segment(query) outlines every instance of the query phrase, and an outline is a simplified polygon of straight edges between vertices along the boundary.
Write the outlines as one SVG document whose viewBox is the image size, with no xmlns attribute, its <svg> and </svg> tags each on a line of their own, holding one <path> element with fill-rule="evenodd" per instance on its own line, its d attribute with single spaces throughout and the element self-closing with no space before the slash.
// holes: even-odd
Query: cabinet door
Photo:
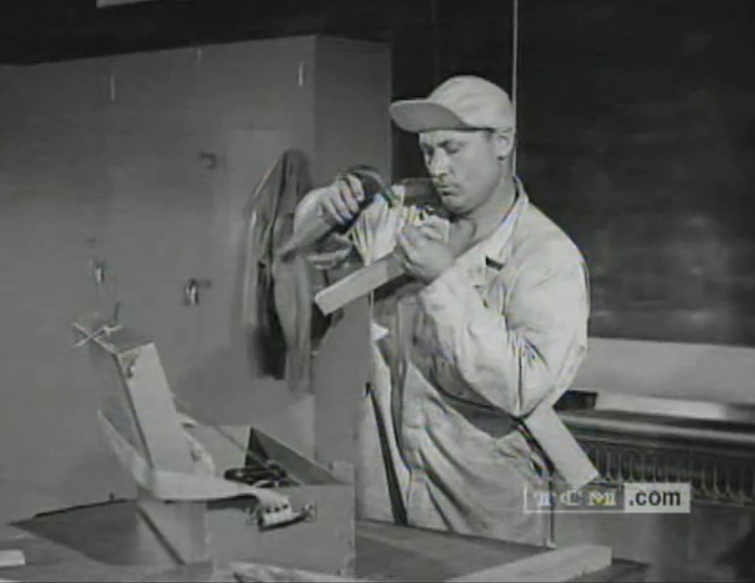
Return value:
<svg viewBox="0 0 755 583">
<path fill-rule="evenodd" d="M 101 259 L 107 208 L 107 183 L 103 168 L 101 121 L 107 93 L 107 77 L 95 61 L 78 62 L 13 69 L 3 87 L 0 110 L 0 242 L 3 258 L 0 274 L 0 319 L 3 323 L 0 345 L 0 522 L 27 517 L 35 513 L 106 500 L 110 494 L 123 497 L 132 489 L 101 437 L 96 416 L 98 393 L 85 350 L 74 349 L 73 321 L 106 303 L 105 287 L 98 291 L 93 278 L 93 263 Z"/>
<path fill-rule="evenodd" d="M 178 405 L 206 424 L 261 424 L 284 433 L 312 448 L 311 416 L 285 417 L 290 406 L 311 410 L 311 405 L 291 402 L 283 382 L 261 379 L 246 359 L 244 343 L 240 340 L 239 255 L 245 233 L 244 214 L 258 180 L 287 147 L 311 148 L 311 88 L 300 73 L 312 57 L 311 40 L 280 40 L 121 57 L 114 64 L 107 146 L 111 199 L 108 245 L 124 322 L 154 338 Z M 193 278 L 199 282 L 197 305 L 185 306 L 184 286 Z M 246 437 L 242 436 L 235 466 L 242 462 Z"/>
<path fill-rule="evenodd" d="M 116 296 L 121 303 L 120 318 L 123 323 L 148 336 L 155 342 L 166 376 L 180 408 L 191 409 L 183 396 L 200 391 L 203 384 L 202 370 L 198 362 L 200 339 L 200 306 L 210 291 L 207 275 L 209 240 L 212 211 L 211 174 L 214 162 L 205 151 L 205 134 L 192 115 L 198 67 L 192 51 L 130 56 L 116 60 L 113 66 L 114 99 L 109 105 L 106 132 L 107 171 L 110 189 L 110 204 L 107 234 L 108 255 L 115 280 Z"/>
<path fill-rule="evenodd" d="M 248 238 L 251 216 L 250 212 L 257 186 L 287 148 L 295 147 L 302 139 L 294 132 L 284 129 L 229 128 L 217 130 L 215 150 L 221 163 L 214 175 L 213 197 L 215 206 L 210 231 L 212 244 L 208 272 L 214 284 L 202 307 L 202 373 L 205 383 L 203 392 L 193 396 L 192 401 L 208 423 L 226 426 L 255 425 L 305 453 L 313 452 L 313 403 L 311 397 L 295 398 L 290 394 L 286 382 L 262 374 L 255 360 L 249 354 L 242 317 L 242 304 L 244 293 L 255 293 L 254 282 L 245 278 L 249 257 Z M 245 437 L 239 434 L 238 438 L 242 443 Z"/>
</svg>

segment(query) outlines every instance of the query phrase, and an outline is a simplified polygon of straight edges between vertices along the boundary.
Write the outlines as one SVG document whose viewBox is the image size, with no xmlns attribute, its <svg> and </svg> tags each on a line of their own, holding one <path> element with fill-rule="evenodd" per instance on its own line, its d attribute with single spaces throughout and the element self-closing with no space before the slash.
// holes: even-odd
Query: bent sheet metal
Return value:
<svg viewBox="0 0 755 583">
<path fill-rule="evenodd" d="M 341 572 L 353 562 L 353 540 L 332 527 L 327 534 L 322 528 L 351 519 L 352 509 L 345 494 L 353 491 L 353 486 L 333 479 L 322 485 L 272 489 L 255 487 L 224 479 L 212 473 L 213 465 L 200 463 L 184 430 L 154 344 L 125 326 L 107 328 L 100 321 L 89 324 L 73 324 L 78 335 L 86 340 L 97 368 L 102 374 L 100 419 L 104 435 L 116 456 L 138 485 L 138 509 L 177 564 L 220 558 L 241 560 L 279 555 L 285 550 L 283 540 L 295 540 L 304 545 L 316 546 L 316 541 L 327 539 L 330 553 L 308 556 L 305 561 L 307 567 Z M 325 503 L 318 516 L 319 525 L 308 526 L 301 521 L 314 517 L 321 501 Z M 286 526 L 283 531 L 293 530 L 292 536 L 276 534 L 269 528 Z M 221 502 L 224 506 L 208 514 L 208 504 L 216 506 Z"/>
</svg>

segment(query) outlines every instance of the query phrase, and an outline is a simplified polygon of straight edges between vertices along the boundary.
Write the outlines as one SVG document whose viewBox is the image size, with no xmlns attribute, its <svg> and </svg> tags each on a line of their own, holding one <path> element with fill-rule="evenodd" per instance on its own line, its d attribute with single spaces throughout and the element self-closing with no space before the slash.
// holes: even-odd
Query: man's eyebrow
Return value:
<svg viewBox="0 0 755 583">
<path fill-rule="evenodd" d="M 450 146 L 455 147 L 459 147 L 465 143 L 461 140 L 453 138 L 446 138 L 437 146 L 441 147 L 446 148 Z"/>
<path fill-rule="evenodd" d="M 424 150 L 440 148 L 446 149 L 450 146 L 459 146 L 463 144 L 463 141 L 453 137 L 449 137 L 441 140 L 435 143 L 427 141 L 420 140 L 419 145 Z"/>
<path fill-rule="evenodd" d="M 423 142 L 419 145 L 424 148 L 445 148 L 451 145 L 459 145 L 459 141 L 452 138 L 447 138 L 433 144 Z"/>
</svg>

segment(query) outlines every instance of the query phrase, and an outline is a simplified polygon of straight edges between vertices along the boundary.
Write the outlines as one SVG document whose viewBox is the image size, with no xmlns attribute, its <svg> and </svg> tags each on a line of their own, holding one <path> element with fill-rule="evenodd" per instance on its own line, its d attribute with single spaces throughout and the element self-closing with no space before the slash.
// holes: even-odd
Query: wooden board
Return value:
<svg viewBox="0 0 755 583">
<path fill-rule="evenodd" d="M 3 568 L 15 566 L 21 566 L 25 564 L 25 556 L 23 552 L 17 549 L 11 549 L 7 550 L 0 550 L 0 568 Z"/>
<path fill-rule="evenodd" d="M 471 536 L 462 536 L 447 532 L 396 526 L 378 522 L 360 522 L 358 527 L 357 550 L 357 575 L 365 579 L 403 581 L 446 581 L 467 577 L 477 572 L 498 569 L 505 565 L 523 564 L 526 570 L 529 561 L 548 556 L 555 551 L 539 547 Z M 611 551 L 607 549 L 609 566 L 611 562 Z M 604 559 L 606 553 L 595 551 Z M 557 564 L 559 555 L 555 555 L 554 560 Z M 586 552 L 583 557 L 595 555 Z"/>
<path fill-rule="evenodd" d="M 581 446 L 549 403 L 545 402 L 536 408 L 524 421 L 525 425 L 547 455 L 555 468 L 572 488 L 577 489 L 587 484 L 600 475 Z"/>
<path fill-rule="evenodd" d="M 611 565 L 612 555 L 611 548 L 591 545 L 583 545 L 550 551 L 537 555 L 448 580 L 451 583 L 495 582 L 508 583 L 565 582 L 586 574 L 594 573 Z"/>
<path fill-rule="evenodd" d="M 305 570 L 279 567 L 252 563 L 236 563 L 230 565 L 229 569 L 236 579 L 244 583 L 248 582 L 293 583 L 357 583 L 367 580 L 350 577 L 343 577 Z"/>
<path fill-rule="evenodd" d="M 26 581 L 235 581 L 228 567 L 239 560 L 228 560 L 175 567 L 170 559 L 146 543 L 149 533 L 142 530 L 131 501 L 79 508 L 39 517 L 13 525 L 26 536 L 13 538 L 6 543 L 0 542 L 0 547 L 24 550 L 28 566 L 3 573 L 10 579 Z M 447 532 L 401 527 L 385 523 L 359 521 L 357 525 L 357 566 L 355 578 L 383 581 L 442 581 L 471 574 L 477 571 L 554 552 L 537 547 L 490 539 L 457 535 Z M 645 569 L 644 565 L 618 560 L 611 567 L 575 580 L 615 581 L 641 580 Z M 285 537 L 285 530 L 280 530 L 274 564 L 306 571 L 322 571 L 316 567 L 296 566 L 297 553 L 305 551 L 295 539 Z M 260 555 L 240 562 L 267 563 L 268 559 Z M 322 532 L 332 528 L 331 524 L 321 524 Z M 280 565 L 287 554 L 289 565 Z M 319 524 L 315 522 L 309 526 L 316 530 Z"/>
</svg>

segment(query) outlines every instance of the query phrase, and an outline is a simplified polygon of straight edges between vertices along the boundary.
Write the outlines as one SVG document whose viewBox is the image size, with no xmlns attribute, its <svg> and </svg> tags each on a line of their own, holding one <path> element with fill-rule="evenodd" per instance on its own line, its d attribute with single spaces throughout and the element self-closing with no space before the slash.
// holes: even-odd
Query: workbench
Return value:
<svg viewBox="0 0 755 583">
<path fill-rule="evenodd" d="M 0 569 L 0 579 L 19 581 L 84 582 L 187 581 L 234 581 L 230 572 L 224 575 L 222 565 L 201 563 L 177 567 L 156 551 L 141 533 L 138 514 L 134 503 L 129 501 L 114 501 L 98 505 L 76 508 L 38 516 L 0 528 L 0 550 L 18 549 L 26 555 L 26 566 Z M 398 526 L 383 523 L 364 521 L 357 524 L 356 552 L 357 556 L 356 576 L 378 580 L 404 581 L 411 580 L 439 581 L 535 554 L 542 550 L 536 547 Z M 616 582 L 644 581 L 645 565 L 615 559 L 612 567 L 575 580 Z M 298 549 L 290 548 L 290 553 L 294 556 Z"/>
</svg>

